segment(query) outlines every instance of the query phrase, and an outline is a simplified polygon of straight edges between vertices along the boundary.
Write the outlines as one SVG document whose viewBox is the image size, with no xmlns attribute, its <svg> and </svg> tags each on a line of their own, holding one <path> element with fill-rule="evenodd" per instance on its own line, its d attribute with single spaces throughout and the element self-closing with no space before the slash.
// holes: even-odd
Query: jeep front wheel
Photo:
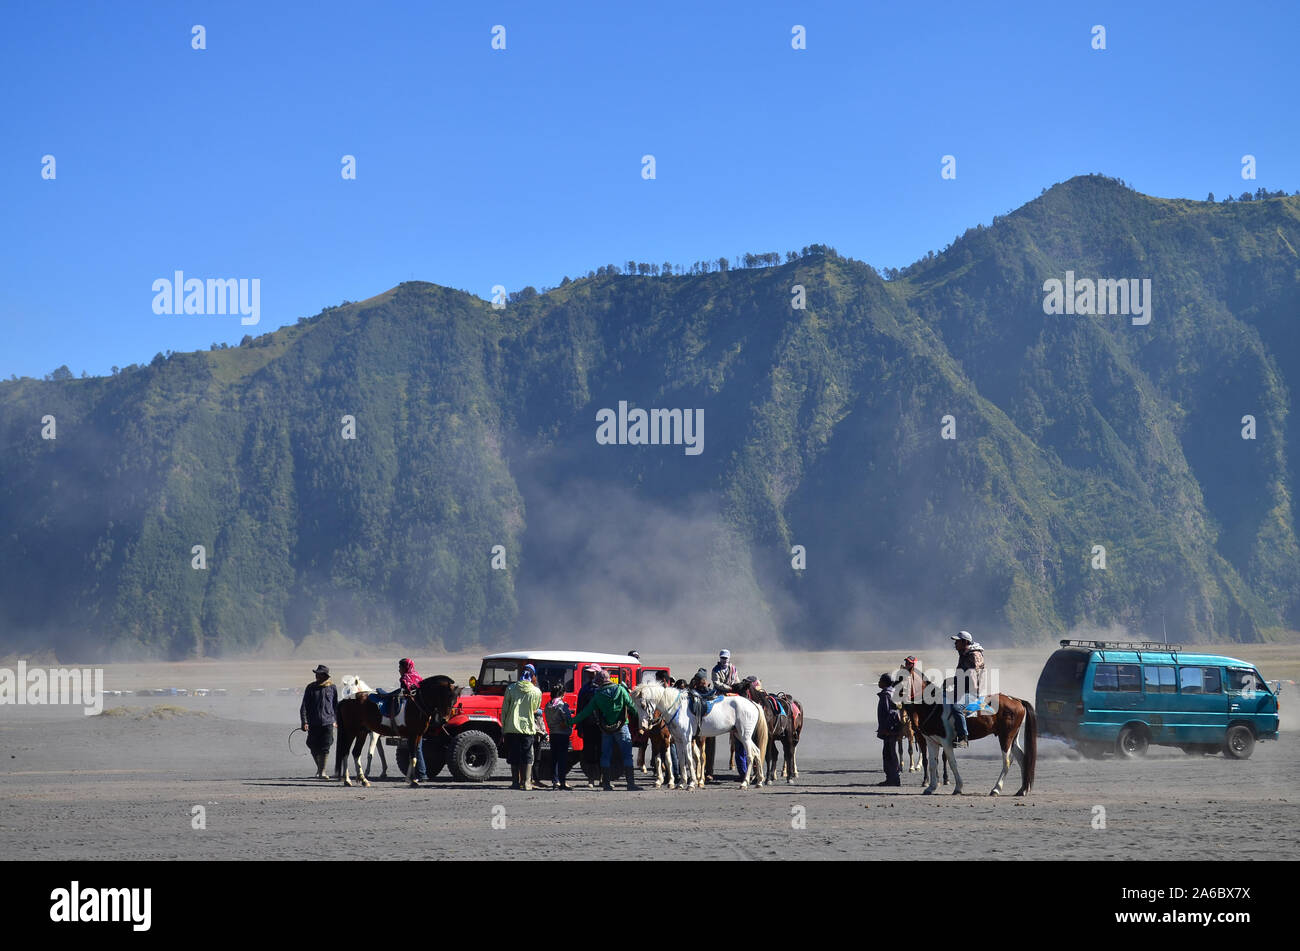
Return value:
<svg viewBox="0 0 1300 951">
<path fill-rule="evenodd" d="M 457 735 L 451 743 L 447 759 L 447 764 L 453 776 L 459 779 L 480 783 L 489 779 L 495 768 L 498 756 L 496 744 L 490 736 L 480 731 L 468 730 Z"/>
</svg>

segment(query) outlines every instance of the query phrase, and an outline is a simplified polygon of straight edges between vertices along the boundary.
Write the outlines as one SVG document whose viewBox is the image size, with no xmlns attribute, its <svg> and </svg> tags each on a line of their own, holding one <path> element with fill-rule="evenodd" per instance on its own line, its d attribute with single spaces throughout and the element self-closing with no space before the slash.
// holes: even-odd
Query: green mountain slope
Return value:
<svg viewBox="0 0 1300 951">
<path fill-rule="evenodd" d="M 1221 204 L 1151 199 L 1098 176 L 1075 178 L 885 282 L 871 267 L 817 248 L 781 265 L 676 277 L 600 273 L 496 309 L 469 294 L 413 282 L 226 350 L 174 355 L 105 379 L 0 382 L 0 632 L 4 645 L 175 657 L 226 653 L 333 628 L 375 642 L 470 644 L 510 642 L 645 646 L 730 641 L 864 646 L 959 626 L 1008 644 L 1114 625 L 1186 639 L 1256 640 L 1300 623 L 1300 548 L 1293 494 L 1300 460 L 1291 396 L 1300 381 L 1300 198 Z M 1044 314 L 1044 280 L 1081 277 L 1151 279 L 1153 320 Z M 596 412 L 620 405 L 704 410 L 704 448 L 597 444 Z M 40 438 L 45 415 L 57 418 L 57 439 Z M 1254 416 L 1257 439 L 1240 438 L 1245 415 Z M 791 308 L 793 286 L 804 286 L 807 308 Z M 193 569 L 194 545 L 205 546 L 206 568 Z M 807 567 L 792 568 L 792 546 L 801 546 Z M 1105 546 L 1106 569 L 1094 568 L 1094 546 Z"/>
</svg>

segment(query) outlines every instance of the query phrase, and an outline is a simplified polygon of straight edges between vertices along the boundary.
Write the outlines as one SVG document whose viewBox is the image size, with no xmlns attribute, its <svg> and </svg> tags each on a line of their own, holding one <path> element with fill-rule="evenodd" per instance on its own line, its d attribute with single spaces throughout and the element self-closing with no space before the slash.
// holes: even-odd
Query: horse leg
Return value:
<svg viewBox="0 0 1300 951">
<path fill-rule="evenodd" d="M 419 748 L 419 744 L 422 743 L 423 731 L 417 736 L 409 735 L 410 750 L 408 761 L 408 766 L 407 777 L 409 786 L 414 787 L 418 787 L 419 783 L 417 778 L 417 757 L 416 752 Z M 413 734 L 412 730 L 408 729 L 408 734 Z"/>
<path fill-rule="evenodd" d="M 1012 750 L 1015 744 L 1015 737 L 1007 737 L 1002 739 L 1003 757 L 1003 763 L 1001 772 L 989 796 L 998 796 L 1001 792 L 1004 780 L 1008 773 L 1012 762 Z"/>
<path fill-rule="evenodd" d="M 1023 784 L 1025 764 L 1025 755 L 1020 744 L 1021 742 L 1019 732 L 1012 741 L 1010 748 L 1010 753 L 1015 764 L 1019 766 L 1022 776 L 1022 790 Z M 1017 794 L 1021 795 L 1024 793 L 1018 792 Z"/>
<path fill-rule="evenodd" d="M 352 738 L 349 732 L 340 723 L 337 737 L 338 745 L 336 752 L 336 758 L 335 775 L 339 775 L 341 769 L 342 782 L 343 786 L 351 786 L 348 759 L 348 748 L 352 742 Z"/>
<path fill-rule="evenodd" d="M 738 747 L 745 749 L 748 754 L 746 771 L 741 780 L 741 789 L 747 789 L 750 784 L 751 773 L 760 768 L 757 762 L 758 752 L 757 745 L 743 732 L 743 728 L 738 727 L 731 731 L 732 745 L 734 750 Z M 761 780 L 755 779 L 756 784 L 761 784 Z"/>
<path fill-rule="evenodd" d="M 359 735 L 353 747 L 352 754 L 356 764 L 358 777 L 362 786 L 367 788 L 371 785 L 367 777 L 361 767 L 360 756 L 367 743 L 374 734 L 364 733 Z"/>
<path fill-rule="evenodd" d="M 679 762 L 682 775 L 682 788 L 689 791 L 693 788 L 694 775 L 694 760 L 693 743 L 688 737 L 684 737 L 673 734 L 673 744 L 677 749 Z"/>
<path fill-rule="evenodd" d="M 929 784 L 923 791 L 923 795 L 931 795 L 936 791 L 938 784 L 937 758 L 941 755 L 939 751 L 939 740 L 928 735 L 924 737 L 927 746 L 927 753 Z"/>
<path fill-rule="evenodd" d="M 945 739 L 944 750 L 945 762 L 951 764 L 953 780 L 953 795 L 962 795 L 962 781 L 955 758 L 951 751 L 950 740 Z"/>
</svg>

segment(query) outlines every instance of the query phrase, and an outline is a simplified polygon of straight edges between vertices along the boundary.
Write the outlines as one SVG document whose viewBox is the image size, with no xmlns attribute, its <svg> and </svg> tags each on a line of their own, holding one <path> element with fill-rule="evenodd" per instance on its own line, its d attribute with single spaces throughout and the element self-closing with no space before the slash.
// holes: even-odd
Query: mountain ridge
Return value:
<svg viewBox="0 0 1300 951">
<path fill-rule="evenodd" d="M 1296 335 L 1300 198 L 1218 204 L 1142 196 L 1107 178 L 1073 178 L 889 279 L 820 245 L 778 265 L 672 277 L 602 273 L 512 298 L 503 311 L 466 292 L 412 281 L 225 349 L 172 355 L 107 379 L 0 382 L 4 488 L 0 500 L 0 626 L 6 642 L 87 646 L 117 655 L 207 656 L 338 628 L 368 639 L 464 646 L 529 632 L 531 640 L 626 638 L 674 645 L 705 630 L 743 642 L 845 647 L 890 632 L 965 627 L 1013 643 L 1058 636 L 1078 627 L 1154 629 L 1157 616 L 1186 639 L 1257 640 L 1300 625 L 1300 549 L 1291 494 L 1300 459 L 1290 398 L 1300 366 Z M 706 420 L 704 455 L 596 445 L 594 411 L 625 400 L 642 407 L 703 407 Z M 1121 317 L 1054 317 L 1043 314 L 1043 281 L 1071 270 L 1088 277 L 1155 277 L 1153 324 L 1140 329 Z M 1253 410 L 1261 438 L 1240 440 L 1240 417 Z M 56 416 L 58 439 L 40 440 L 38 420 Z M 192 545 L 205 544 L 209 566 L 190 568 Z M 807 309 L 790 307 L 793 284 L 804 284 Z M 1092 569 L 1093 545 L 1106 545 L 1107 568 Z M 791 569 L 792 546 L 804 545 L 808 567 Z M 357 440 L 341 439 L 344 415 L 355 417 Z M 493 545 L 503 546 L 507 569 L 491 568 Z M 945 416 L 953 416 L 957 439 L 940 438 Z"/>
</svg>

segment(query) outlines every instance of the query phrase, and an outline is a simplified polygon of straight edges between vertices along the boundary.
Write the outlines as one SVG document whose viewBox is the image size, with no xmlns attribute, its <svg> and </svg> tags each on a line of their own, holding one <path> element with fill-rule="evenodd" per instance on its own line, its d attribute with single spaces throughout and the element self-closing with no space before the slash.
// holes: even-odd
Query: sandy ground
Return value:
<svg viewBox="0 0 1300 951">
<path fill-rule="evenodd" d="M 897 658 L 890 654 L 788 654 L 739 659 L 742 671 L 760 670 L 767 685 L 789 688 L 809 706 L 797 784 L 745 791 L 730 783 L 695 792 L 511 792 L 503 767 L 489 784 L 473 785 L 442 779 L 415 790 L 398 781 L 351 789 L 309 779 L 310 761 L 289 748 L 303 676 L 300 664 L 208 663 L 110 666 L 106 687 L 137 690 L 147 686 L 226 687 L 227 698 L 107 698 L 112 715 L 88 717 L 57 707 L 0 707 L 0 854 L 9 859 L 191 859 L 547 857 L 567 848 L 596 859 L 643 848 L 685 856 L 728 855 L 741 858 L 976 858 L 1187 859 L 1300 858 L 1300 737 L 1286 729 L 1297 716 L 1283 693 L 1284 731 L 1281 741 L 1261 744 L 1245 763 L 1156 749 L 1141 763 L 1082 760 L 1055 741 L 1042 740 L 1036 789 L 1027 800 L 987 797 L 1000 766 L 993 740 L 976 741 L 961 759 L 967 795 L 922 797 L 919 773 L 905 774 L 903 789 L 881 789 L 880 746 L 867 723 L 875 692 L 862 686 Z M 1004 690 L 1030 696 L 1044 652 L 1004 652 Z M 1269 677 L 1295 677 L 1296 648 L 1245 650 Z M 422 673 L 449 672 L 462 680 L 477 669 L 477 657 L 416 658 Z M 334 673 L 357 672 L 384 685 L 392 660 L 346 661 Z M 712 658 L 665 658 L 680 672 Z M 193 807 L 203 806 L 207 828 L 193 829 Z M 148 716 L 160 703 L 182 712 Z M 1098 806 L 1105 809 L 1105 829 L 1094 828 Z M 1008 793 L 1020 783 L 1013 769 Z"/>
</svg>

